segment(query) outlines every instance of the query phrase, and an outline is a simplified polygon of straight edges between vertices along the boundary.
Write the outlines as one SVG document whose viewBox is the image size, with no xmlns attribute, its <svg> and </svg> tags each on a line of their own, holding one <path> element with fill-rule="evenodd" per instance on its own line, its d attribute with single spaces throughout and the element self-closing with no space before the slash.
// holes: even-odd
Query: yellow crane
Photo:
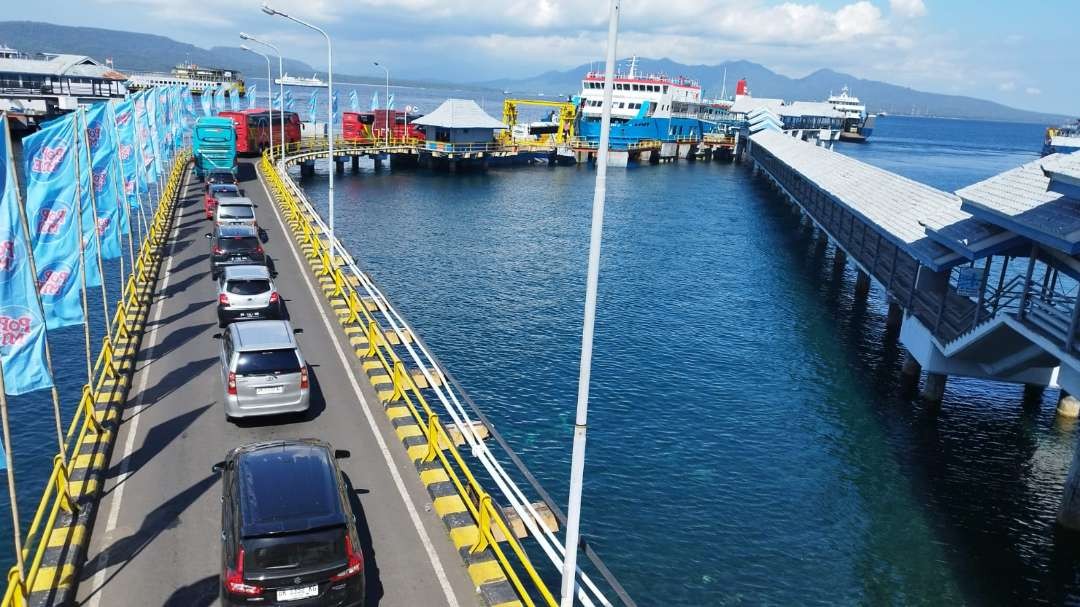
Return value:
<svg viewBox="0 0 1080 607">
<path fill-rule="evenodd" d="M 574 139 L 576 131 L 575 127 L 576 109 L 575 105 L 569 102 L 551 101 L 527 99 L 505 99 L 504 103 L 502 121 L 510 128 L 502 135 L 508 144 L 513 142 L 513 128 L 518 122 L 518 106 L 525 106 L 550 108 L 556 111 L 558 126 L 558 130 L 554 134 L 554 143 L 559 144 L 567 143 Z"/>
</svg>

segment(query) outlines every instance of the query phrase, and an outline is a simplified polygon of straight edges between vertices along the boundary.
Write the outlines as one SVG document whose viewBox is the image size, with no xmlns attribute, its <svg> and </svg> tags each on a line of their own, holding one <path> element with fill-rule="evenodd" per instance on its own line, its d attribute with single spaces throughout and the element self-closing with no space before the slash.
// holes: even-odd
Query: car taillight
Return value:
<svg viewBox="0 0 1080 607">
<path fill-rule="evenodd" d="M 237 395 L 236 375 L 233 371 L 228 374 L 227 387 L 227 393 L 230 395 Z"/>
<path fill-rule="evenodd" d="M 300 387 L 302 389 L 307 389 L 309 386 L 308 371 L 306 367 L 301 368 L 301 372 Z"/>
<path fill-rule="evenodd" d="M 256 246 L 255 252 L 259 254 L 263 254 L 264 251 L 260 244 Z"/>
<path fill-rule="evenodd" d="M 214 246 L 212 251 L 214 255 L 219 255 L 224 253 L 224 249 L 222 247 L 218 246 Z"/>
<path fill-rule="evenodd" d="M 243 570 L 244 550 L 242 546 L 238 552 L 237 560 L 235 568 L 227 568 L 225 574 L 225 588 L 229 593 L 247 596 L 257 596 L 261 595 L 263 591 L 262 587 L 252 584 L 246 583 L 243 578 Z"/>
<path fill-rule="evenodd" d="M 272 291 L 269 299 L 270 303 L 278 303 L 280 298 L 278 292 L 274 291 Z"/>
<path fill-rule="evenodd" d="M 361 552 L 354 550 L 349 536 L 346 534 L 345 544 L 348 562 L 347 567 L 333 576 L 330 581 L 335 582 L 351 577 L 360 573 L 363 569 L 363 558 Z"/>
<path fill-rule="evenodd" d="M 229 300 L 227 295 L 223 293 L 224 294 L 219 294 L 219 300 L 218 298 L 219 305 L 225 306 L 229 305 Z"/>
</svg>

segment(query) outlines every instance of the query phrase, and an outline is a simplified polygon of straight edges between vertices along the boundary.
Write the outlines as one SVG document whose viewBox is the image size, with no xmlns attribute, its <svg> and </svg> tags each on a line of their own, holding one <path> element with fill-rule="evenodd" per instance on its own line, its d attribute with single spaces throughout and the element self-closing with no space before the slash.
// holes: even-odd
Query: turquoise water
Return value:
<svg viewBox="0 0 1080 607">
<path fill-rule="evenodd" d="M 897 397 L 902 351 L 884 331 L 882 293 L 876 285 L 867 304 L 852 300 L 852 271 L 832 275 L 831 253 L 744 165 L 682 163 L 610 171 L 590 412 L 583 531 L 641 605 L 1047 603 L 1078 600 L 1076 541 L 1058 537 L 1052 524 L 1075 440 L 1074 428 L 1055 423 L 1051 391 L 1038 403 L 1023 404 L 1019 387 L 954 378 L 939 410 Z M 336 181 L 339 234 L 551 491 L 564 501 L 568 474 L 593 173 L 589 168 L 514 167 L 456 176 L 419 171 L 348 172 Z M 1039 125 L 882 118 L 871 145 L 841 145 L 838 150 L 939 187 L 954 189 L 1036 157 L 1042 139 Z M 317 205 L 325 202 L 325 175 L 304 182 Z"/>
</svg>

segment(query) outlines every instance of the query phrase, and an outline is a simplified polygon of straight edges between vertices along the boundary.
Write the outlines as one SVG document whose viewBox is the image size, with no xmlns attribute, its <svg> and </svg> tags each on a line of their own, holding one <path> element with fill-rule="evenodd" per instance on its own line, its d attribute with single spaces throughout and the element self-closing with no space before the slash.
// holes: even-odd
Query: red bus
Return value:
<svg viewBox="0 0 1080 607">
<path fill-rule="evenodd" d="M 219 112 L 219 116 L 232 119 L 235 126 L 237 154 L 259 154 L 270 145 L 270 132 L 269 127 L 272 119 L 274 139 L 274 145 L 280 145 L 280 121 L 279 113 L 256 108 L 237 111 L 225 111 Z M 285 112 L 285 135 L 287 143 L 297 143 L 300 139 L 300 122 L 298 114 L 294 112 Z"/>
<path fill-rule="evenodd" d="M 364 143 L 372 143 L 373 138 L 380 141 L 386 138 L 386 124 L 388 119 L 393 123 L 391 128 L 390 137 L 400 139 L 406 135 L 406 115 L 405 111 L 379 109 L 367 112 L 342 112 L 342 133 L 344 139 Z M 407 137 L 424 140 L 425 135 L 421 128 L 414 126 L 413 120 L 420 118 L 420 114 L 408 114 Z"/>
</svg>

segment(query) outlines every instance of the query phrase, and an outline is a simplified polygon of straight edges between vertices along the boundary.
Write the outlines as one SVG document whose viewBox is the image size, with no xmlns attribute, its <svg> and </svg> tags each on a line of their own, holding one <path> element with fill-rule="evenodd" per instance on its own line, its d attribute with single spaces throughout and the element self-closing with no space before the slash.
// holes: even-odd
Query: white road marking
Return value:
<svg viewBox="0 0 1080 607">
<path fill-rule="evenodd" d="M 139 414 L 144 407 L 143 398 L 151 371 L 146 364 L 142 370 L 138 388 L 139 392 L 137 404 L 132 411 L 122 454 L 122 465 L 113 490 L 105 532 L 108 534 L 116 528 L 118 522 L 121 502 L 129 471 L 132 452 L 140 418 Z M 101 563 L 93 579 L 94 593 L 85 607 L 97 607 L 104 591 L 103 587 L 109 564 L 109 552 L 107 547 L 100 556 Z M 149 344 L 147 360 L 152 360 L 156 345 L 160 319 L 167 299 L 164 295 L 156 302 L 157 306 L 153 318 L 153 325 L 147 338 Z M 161 290 L 162 294 L 166 291 L 170 280 L 173 261 L 173 254 L 178 236 L 180 222 L 176 221 L 172 232 Z M 186 202 L 191 180 L 187 180 L 181 194 L 181 200 Z"/>
<path fill-rule="evenodd" d="M 320 315 L 334 344 L 336 352 L 345 370 L 355 395 L 361 403 L 365 418 L 374 436 L 399 493 L 423 545 L 438 579 L 449 607 L 458 607 L 459 605 L 439 557 L 411 499 L 408 494 L 402 478 L 395 465 L 391 454 L 370 410 L 370 406 L 357 382 L 345 352 L 325 310 L 320 291 L 317 291 L 304 269 L 305 264 L 298 252 L 290 232 L 284 224 L 274 198 L 269 191 L 264 181 L 260 178 L 259 182 L 267 196 L 267 201 L 274 209 L 275 217 L 282 231 L 282 238 L 288 242 L 290 250 L 300 269 L 300 273 L 313 297 Z"/>
</svg>

